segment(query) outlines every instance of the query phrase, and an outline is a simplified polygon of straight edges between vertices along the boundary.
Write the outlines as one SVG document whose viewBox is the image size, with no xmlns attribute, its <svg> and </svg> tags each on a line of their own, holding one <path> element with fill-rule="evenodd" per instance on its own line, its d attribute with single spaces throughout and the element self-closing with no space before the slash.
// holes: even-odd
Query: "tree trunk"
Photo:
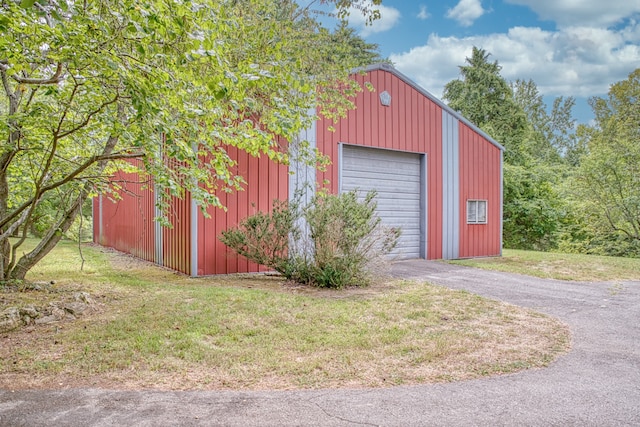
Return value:
<svg viewBox="0 0 640 427">
<path fill-rule="evenodd" d="M 6 146 L 0 154 L 0 219 L 6 218 L 9 213 L 8 206 L 9 188 L 7 170 L 16 152 L 20 135 L 15 119 L 10 118 L 17 114 L 21 92 L 17 90 L 13 91 L 7 77 L 6 73 L 2 70 L 1 78 L 6 95 L 9 101 L 8 110 L 10 119 L 7 124 L 9 129 L 9 133 L 7 137 Z M 0 229 L 0 260 L 0 281 L 6 280 L 11 260 L 11 246 L 9 240 L 9 233 L 5 233 L 9 227 L 6 225 Z"/>
<path fill-rule="evenodd" d="M 5 273 L 4 280 L 11 279 L 20 280 L 24 280 L 28 271 L 32 268 L 54 248 L 71 226 L 79 213 L 81 212 L 83 203 L 87 200 L 88 195 L 91 189 L 91 182 L 86 182 L 75 201 L 69 207 L 61 218 L 49 229 L 36 247 L 30 252 L 22 256 L 14 266 L 10 270 Z M 109 137 L 101 155 L 108 156 L 113 152 L 118 140 L 117 136 Z M 105 159 L 97 162 L 97 170 L 96 175 L 100 175 L 108 163 Z"/>
<path fill-rule="evenodd" d="M 8 278 L 16 280 L 24 280 L 27 273 L 34 266 L 46 255 L 54 248 L 71 226 L 77 216 L 81 211 L 83 203 L 87 200 L 89 183 L 87 183 L 79 195 L 56 224 L 51 227 L 34 250 L 22 256 L 9 273 Z"/>
</svg>

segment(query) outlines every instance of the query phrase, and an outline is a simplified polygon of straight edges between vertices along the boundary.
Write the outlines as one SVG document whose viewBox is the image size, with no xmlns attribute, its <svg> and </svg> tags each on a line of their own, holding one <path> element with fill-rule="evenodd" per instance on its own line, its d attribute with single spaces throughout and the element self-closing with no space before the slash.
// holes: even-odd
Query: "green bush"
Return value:
<svg viewBox="0 0 640 427">
<path fill-rule="evenodd" d="M 273 269 L 290 279 L 294 273 L 288 256 L 289 238 L 296 238 L 299 233 L 299 228 L 294 224 L 297 217 L 297 209 L 292 207 L 285 201 L 274 200 L 271 214 L 259 212 L 242 220 L 238 226 L 222 232 L 219 238 L 224 244 L 239 254 L 250 260 Z"/>
<path fill-rule="evenodd" d="M 223 232 L 219 238 L 229 248 L 252 261 L 274 269 L 289 279 L 302 283 L 321 287 L 340 288 L 347 286 L 364 286 L 370 284 L 372 271 L 384 265 L 384 258 L 397 244 L 400 230 L 385 227 L 376 215 L 375 191 L 370 192 L 360 201 L 355 190 L 337 195 L 316 195 L 308 206 L 302 208 L 298 202 L 290 203 L 275 200 L 271 214 L 259 213 L 243 220 L 238 227 Z"/>
</svg>

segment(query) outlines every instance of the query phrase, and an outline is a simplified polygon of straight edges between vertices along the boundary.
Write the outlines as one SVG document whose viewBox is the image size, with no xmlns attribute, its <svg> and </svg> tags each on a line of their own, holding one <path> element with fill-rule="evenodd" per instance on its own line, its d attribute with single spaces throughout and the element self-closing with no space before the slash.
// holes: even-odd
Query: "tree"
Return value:
<svg viewBox="0 0 640 427">
<path fill-rule="evenodd" d="M 572 114 L 572 110 L 576 100 L 572 97 L 565 98 L 561 97 L 555 98 L 550 113 L 547 112 L 547 106 L 544 102 L 535 82 L 529 81 L 516 80 L 512 85 L 513 94 L 515 103 L 523 110 L 526 116 L 528 125 L 525 140 L 524 149 L 530 158 L 534 158 L 538 162 L 542 162 L 548 165 L 556 165 L 561 163 L 565 160 L 571 163 L 578 143 L 575 134 L 575 120 Z"/>
<path fill-rule="evenodd" d="M 512 85 L 514 100 L 525 112 L 527 119 L 527 126 L 522 147 L 526 164 L 516 168 L 507 165 L 505 172 L 505 199 L 516 201 L 516 207 L 510 204 L 505 207 L 505 241 L 509 246 L 527 249 L 549 250 L 557 247 L 560 237 L 575 226 L 575 219 L 571 212 L 575 208 L 563 195 L 566 180 L 579 158 L 579 147 L 582 140 L 576 131 L 572 110 L 575 103 L 573 98 L 556 97 L 549 112 L 536 85 L 532 80 L 527 81 L 517 80 Z"/>
<path fill-rule="evenodd" d="M 355 62 L 357 67 L 362 67 L 381 62 L 390 62 L 387 58 L 383 58 L 379 52 L 379 45 L 374 43 L 369 43 L 357 34 L 355 29 L 349 27 L 347 22 L 341 21 L 339 24 L 329 36 L 331 43 L 326 45 L 329 49 L 327 52 L 327 60 L 331 62 L 344 63 L 347 61 L 351 61 Z"/>
<path fill-rule="evenodd" d="M 529 249 L 547 249 L 555 245 L 554 237 L 561 212 L 561 203 L 553 184 L 554 170 L 548 167 L 539 156 L 541 146 L 550 154 L 555 150 L 551 142 L 546 139 L 552 131 L 547 120 L 544 104 L 533 82 L 510 85 L 500 74 L 500 66 L 497 61 L 489 62 L 489 53 L 474 46 L 471 58 L 466 59 L 467 65 L 460 67 L 462 79 L 450 81 L 445 87 L 444 96 L 450 105 L 499 142 L 505 146 L 504 184 L 503 239 L 505 247 Z"/>
<path fill-rule="evenodd" d="M 462 79 L 453 80 L 445 85 L 443 97 L 448 102 L 449 106 L 460 113 L 506 147 L 505 160 L 512 164 L 523 164 L 525 160 L 522 145 L 526 128 L 526 118 L 522 109 L 515 103 L 511 89 L 507 82 L 500 74 L 501 67 L 497 61 L 489 62 L 489 54 L 485 50 L 473 47 L 472 56 L 466 59 L 467 65 L 459 66 Z"/>
<path fill-rule="evenodd" d="M 511 165 L 507 163 L 504 167 L 504 177 L 503 240 L 505 247 L 532 250 L 548 250 L 557 247 L 557 236 L 563 221 L 567 207 L 560 195 L 556 185 L 558 179 L 554 169 L 539 163 L 536 167 L 527 167 L 520 165 Z"/>
<path fill-rule="evenodd" d="M 592 240 L 597 240 L 605 252 L 620 255 L 629 255 L 640 256 L 640 107 L 638 103 L 640 99 L 640 67 L 630 74 L 626 80 L 618 82 L 611 86 L 607 98 L 594 97 L 590 101 L 595 117 L 596 126 L 589 135 L 587 154 L 583 156 L 576 174 L 572 192 L 583 208 L 583 220 L 590 226 Z"/>
<path fill-rule="evenodd" d="M 255 156 L 263 155 L 285 163 L 289 153 L 278 141 L 289 140 L 314 119 L 306 113 L 316 105 L 327 117 L 344 113 L 351 105 L 348 97 L 360 89 L 348 77 L 353 61 L 324 61 L 323 50 L 315 48 L 332 42 L 311 14 L 311 3 L 302 8 L 294 0 L 205 0 L 197 2 L 171 0 L 111 1 L 8 0 L 0 3 L 0 78 L 3 87 L 0 132 L 0 280 L 19 279 L 56 245 L 78 214 L 85 200 L 96 192 L 113 190 L 107 178 L 117 167 L 139 173 L 144 181 L 152 177 L 159 190 L 159 207 L 166 208 L 169 198 L 183 195 L 187 190 L 200 206 L 221 205 L 214 192 L 238 190 L 243 177 L 233 175 L 226 148 L 233 145 Z M 18 251 L 44 202 L 60 206 L 36 248 L 17 258 Z M 354 7 L 373 19 L 380 14 L 366 0 L 321 0 L 335 5 L 341 17 Z M 18 232 L 20 237 L 11 243 L 8 238 Z"/>
</svg>

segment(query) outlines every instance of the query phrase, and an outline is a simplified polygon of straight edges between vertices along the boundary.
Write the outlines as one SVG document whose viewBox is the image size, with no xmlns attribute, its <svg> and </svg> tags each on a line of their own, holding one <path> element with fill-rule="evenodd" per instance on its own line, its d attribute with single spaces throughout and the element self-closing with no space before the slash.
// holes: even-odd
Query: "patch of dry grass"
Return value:
<svg viewBox="0 0 640 427">
<path fill-rule="evenodd" d="M 605 281 L 640 280 L 640 258 L 630 258 L 548 252 L 514 250 L 504 249 L 502 257 L 484 258 L 450 261 L 452 263 L 480 268 L 528 275 L 537 277 L 576 281 Z"/>
<path fill-rule="evenodd" d="M 73 322 L 29 327 L 0 336 L 0 388 L 87 386 L 124 389 L 289 389 L 339 387 L 374 387 L 459 380 L 545 366 L 570 346 L 568 328 L 553 318 L 467 293 L 417 282 L 385 281 L 366 289 L 328 290 L 296 286 L 269 275 L 239 275 L 192 279 L 121 254 L 94 247 L 86 247 L 87 271 L 60 268 L 60 259 L 71 257 L 72 247 L 64 245 L 56 250 L 54 265 L 44 264 L 33 275 L 41 281 L 55 276 L 57 292 L 83 290 L 100 297 L 95 311 Z M 49 298 L 50 291 L 23 294 L 29 298 Z"/>
</svg>

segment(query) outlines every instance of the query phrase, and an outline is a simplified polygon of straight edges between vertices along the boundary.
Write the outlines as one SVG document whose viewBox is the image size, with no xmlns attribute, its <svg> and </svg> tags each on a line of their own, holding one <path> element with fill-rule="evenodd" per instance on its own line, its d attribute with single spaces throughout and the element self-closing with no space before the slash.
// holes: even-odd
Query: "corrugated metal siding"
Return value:
<svg viewBox="0 0 640 427">
<path fill-rule="evenodd" d="M 152 191 L 140 183 L 138 175 L 119 172 L 114 175 L 114 181 L 121 183 L 123 190 L 119 192 L 121 199 L 117 201 L 112 200 L 104 194 L 93 200 L 95 208 L 94 225 L 94 232 L 98 235 L 93 239 L 102 245 L 119 250 L 149 261 L 155 261 L 154 244 L 154 207 Z"/>
<path fill-rule="evenodd" d="M 460 223 L 460 244 L 459 257 L 463 258 L 468 257 L 500 255 L 501 249 L 501 161 L 501 154 L 499 148 L 491 144 L 487 140 L 464 124 L 460 122 L 459 126 L 460 138 L 459 144 L 460 154 L 460 193 L 459 197 L 460 209 L 459 219 Z M 487 224 L 467 224 L 466 217 L 466 204 L 469 199 L 487 200 Z"/>
<path fill-rule="evenodd" d="M 290 147 L 289 184 L 289 190 L 288 199 L 300 204 L 301 207 L 308 206 L 315 195 L 316 185 L 316 167 L 307 163 L 299 156 L 300 152 L 298 144 L 305 141 L 307 142 L 310 149 L 316 149 L 316 123 L 313 122 L 310 128 L 303 130 L 298 136 L 297 140 Z M 290 253 L 299 255 L 310 254 L 312 250 L 309 244 L 311 240 L 310 235 L 310 230 L 306 221 L 304 218 L 298 218 L 297 225 L 300 230 L 300 237 L 297 239 L 290 239 L 289 244 L 289 249 Z M 308 112 L 311 115 L 315 115 L 315 109 Z"/>
<path fill-rule="evenodd" d="M 187 193 L 183 199 L 172 198 L 170 210 L 167 214 L 169 220 L 172 226 L 171 228 L 165 227 L 162 228 L 162 264 L 167 267 L 187 274 L 191 274 L 191 267 L 190 263 L 191 251 L 190 240 L 191 220 L 191 197 Z"/>
<path fill-rule="evenodd" d="M 222 204 L 226 206 L 226 211 L 219 208 L 209 207 L 207 211 L 211 218 L 205 218 L 202 213 L 198 213 L 198 275 L 206 275 L 262 271 L 266 269 L 230 252 L 218 238 L 222 231 L 236 225 L 244 218 L 259 211 L 269 212 L 272 208 L 272 199 L 287 200 L 289 176 L 287 166 L 277 164 L 263 155 L 260 159 L 252 157 L 245 152 L 234 147 L 228 147 L 228 155 L 237 162 L 235 172 L 244 177 L 246 181 L 245 190 L 229 194 L 220 192 L 218 195 Z"/>
<path fill-rule="evenodd" d="M 96 243 L 100 243 L 102 233 L 100 229 L 101 227 L 101 203 L 102 195 L 98 195 L 92 199 L 92 220 L 93 242 Z"/>
<path fill-rule="evenodd" d="M 414 88 L 387 71 L 383 70 L 375 70 L 363 75 L 353 77 L 362 84 L 368 80 L 375 89 L 374 93 L 366 90 L 358 94 L 355 100 L 356 110 L 350 111 L 346 118 L 334 123 L 328 120 L 321 120 L 318 124 L 318 148 L 333 160 L 333 164 L 327 167 L 326 172 L 318 172 L 318 183 L 322 184 L 325 179 L 330 181 L 328 189 L 334 193 L 338 191 L 338 143 L 343 143 L 427 154 L 427 180 L 428 184 L 427 197 L 427 259 L 442 259 L 442 217 L 443 213 L 442 198 L 442 108 Z M 392 97 L 390 107 L 382 106 L 378 95 L 386 90 Z M 335 127 L 335 132 L 328 131 L 329 126 Z"/>
<path fill-rule="evenodd" d="M 328 179 L 328 191 L 338 192 L 338 144 L 343 143 L 424 154 L 421 169 L 427 171 L 423 181 L 422 209 L 426 211 L 426 245 L 426 258 L 455 257 L 456 246 L 455 223 L 459 224 L 458 257 L 500 254 L 501 239 L 501 148 L 461 117 L 396 71 L 392 72 L 383 68 L 369 69 L 367 74 L 353 76 L 361 83 L 370 82 L 376 90 L 361 92 L 355 99 L 356 109 L 348 112 L 347 118 L 335 123 L 325 120 L 316 123 L 317 147 L 334 161 L 324 170 L 315 175 L 320 186 Z M 229 253 L 217 237 L 221 231 L 235 225 L 243 218 L 258 211 L 270 211 L 272 199 L 286 200 L 290 194 L 288 168 L 265 158 L 257 159 L 230 146 L 228 155 L 237 161 L 236 171 L 247 180 L 246 192 L 218 194 L 227 209 L 209 208 L 210 219 L 200 213 L 192 215 L 192 205 L 189 198 L 174 201 L 170 215 L 174 230 L 154 228 L 154 199 L 149 189 L 141 189 L 139 184 L 128 184 L 126 189 L 133 194 L 123 194 L 123 201 L 115 205 L 105 198 L 94 200 L 94 218 L 100 218 L 94 225 L 94 239 L 100 243 L 190 274 L 191 265 L 197 265 L 197 275 L 218 274 L 259 270 L 263 268 Z M 489 224 L 485 226 L 466 226 L 466 202 L 467 198 L 488 199 Z M 388 91 L 392 98 L 390 107 L 381 105 L 378 94 Z M 196 247 L 190 245 L 191 233 L 195 230 L 198 238 Z M 459 174 L 455 174 L 457 157 Z M 335 127 L 335 132 L 328 131 L 330 126 Z M 457 121 L 458 135 L 454 132 Z"/>
</svg>

